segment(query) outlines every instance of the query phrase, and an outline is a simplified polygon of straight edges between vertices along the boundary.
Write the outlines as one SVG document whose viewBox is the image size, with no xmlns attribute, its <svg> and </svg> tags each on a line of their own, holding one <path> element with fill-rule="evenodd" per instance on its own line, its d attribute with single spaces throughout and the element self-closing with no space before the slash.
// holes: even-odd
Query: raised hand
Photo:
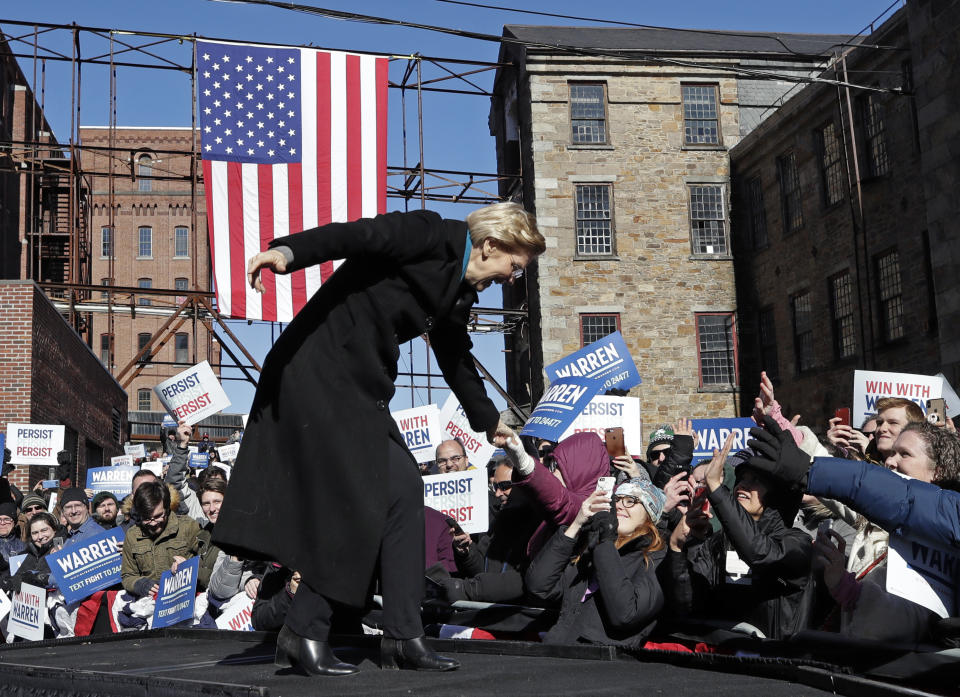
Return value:
<svg viewBox="0 0 960 697">
<path fill-rule="evenodd" d="M 248 262 L 247 273 L 248 284 L 258 292 L 263 294 L 264 290 L 260 277 L 260 274 L 263 269 L 268 269 L 277 274 L 286 274 L 286 257 L 279 251 L 272 249 L 257 254 L 250 258 Z"/>
</svg>

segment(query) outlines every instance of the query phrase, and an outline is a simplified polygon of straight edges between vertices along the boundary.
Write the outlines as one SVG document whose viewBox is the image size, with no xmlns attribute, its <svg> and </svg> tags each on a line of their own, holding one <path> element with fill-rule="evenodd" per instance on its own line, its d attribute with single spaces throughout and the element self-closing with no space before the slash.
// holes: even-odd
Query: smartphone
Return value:
<svg viewBox="0 0 960 697">
<path fill-rule="evenodd" d="M 47 489 L 55 489 L 59 487 L 59 481 L 55 479 L 49 480 L 42 480 L 41 484 L 42 488 Z"/>
<path fill-rule="evenodd" d="M 708 513 L 710 505 L 707 496 L 707 489 L 706 485 L 700 485 L 695 488 L 691 500 L 691 504 L 698 499 L 702 499 L 702 501 L 699 505 L 700 509 L 703 513 Z"/>
<path fill-rule="evenodd" d="M 833 528 L 833 520 L 829 518 L 821 521 L 818 525 L 818 536 L 821 535 L 828 538 L 830 537 L 830 532 Z"/>
<path fill-rule="evenodd" d="M 607 496 L 612 496 L 613 491 L 616 481 L 614 477 L 602 477 L 598 479 L 596 490 L 605 492 Z"/>
<path fill-rule="evenodd" d="M 835 411 L 835 418 L 840 419 L 839 425 L 850 426 L 851 424 L 851 411 L 849 407 L 842 408 L 837 408 Z"/>
<path fill-rule="evenodd" d="M 448 526 L 448 527 L 452 528 L 457 535 L 461 535 L 465 534 L 458 522 L 453 518 L 445 515 L 445 520 Z"/>
<path fill-rule="evenodd" d="M 946 421 L 946 404 L 944 399 L 940 398 L 927 400 L 927 421 L 938 426 L 943 426 Z"/>
<path fill-rule="evenodd" d="M 605 428 L 605 441 L 607 451 L 610 457 L 616 457 L 626 455 L 626 451 L 624 441 L 623 427 Z"/>
</svg>

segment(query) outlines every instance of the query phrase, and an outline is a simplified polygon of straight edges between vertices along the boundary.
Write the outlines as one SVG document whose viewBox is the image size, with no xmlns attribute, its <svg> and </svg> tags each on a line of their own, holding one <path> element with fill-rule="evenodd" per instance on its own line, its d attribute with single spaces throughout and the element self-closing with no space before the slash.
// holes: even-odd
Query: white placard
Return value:
<svg viewBox="0 0 960 697">
<path fill-rule="evenodd" d="M 221 446 L 215 449 L 221 461 L 227 462 L 234 461 L 236 458 L 240 447 L 239 443 L 233 443 L 233 444 Z"/>
<path fill-rule="evenodd" d="M 160 461 L 145 461 L 141 463 L 140 468 L 151 472 L 159 478 L 162 478 L 162 472 L 164 463 Z"/>
<path fill-rule="evenodd" d="M 48 502 L 48 512 L 52 513 L 55 509 L 57 504 L 58 498 L 58 493 L 55 491 L 53 491 Z"/>
<path fill-rule="evenodd" d="M 10 610 L 12 605 L 10 600 L 5 592 L 0 592 L 0 621 L 4 620 L 7 616 Z"/>
<path fill-rule="evenodd" d="M 960 398 L 947 379 L 942 373 L 938 373 L 936 377 L 942 378 L 942 388 L 941 397 L 946 401 L 946 412 L 948 417 L 952 418 L 960 414 Z"/>
<path fill-rule="evenodd" d="M 580 432 L 593 432 L 598 434 L 601 439 L 605 438 L 605 428 L 621 427 L 624 429 L 624 441 L 626 449 L 632 455 L 643 456 L 645 452 L 642 435 L 642 424 L 639 398 L 598 395 L 594 397 L 566 431 L 561 435 L 561 440 Z"/>
<path fill-rule="evenodd" d="M 455 519 L 464 531 L 471 534 L 486 532 L 489 525 L 487 476 L 485 467 L 463 471 L 424 476 L 424 503 L 445 515 Z"/>
<path fill-rule="evenodd" d="M 886 581 L 887 591 L 923 606 L 942 617 L 954 616 L 957 605 L 956 589 L 960 572 L 960 554 L 955 550 L 933 547 L 905 539 L 897 535 L 891 535 L 889 540 Z"/>
<path fill-rule="evenodd" d="M 31 465 L 40 465 L 52 467 L 58 466 L 57 453 L 63 450 L 65 427 L 62 425 L 7 423 L 5 447 L 11 451 L 11 460 L 12 464 Z"/>
<path fill-rule="evenodd" d="M 7 629 L 8 633 L 33 641 L 43 640 L 44 628 L 47 614 L 46 609 L 46 589 L 23 583 L 20 590 L 13 594 L 9 620 Z"/>
<path fill-rule="evenodd" d="M 851 411 L 851 425 L 857 429 L 869 417 L 876 415 L 876 404 L 879 399 L 885 397 L 897 397 L 907 399 L 918 404 L 926 415 L 926 400 L 941 397 L 944 381 L 942 377 L 900 373 L 856 370 L 854 377 L 854 386 L 853 405 Z"/>
<path fill-rule="evenodd" d="M 251 619 L 255 599 L 249 598 L 245 592 L 242 590 L 221 607 L 221 614 L 216 618 L 215 623 L 218 628 L 223 630 L 244 631 L 253 631 Z"/>
<path fill-rule="evenodd" d="M 227 480 L 229 482 L 233 467 L 231 465 L 221 462 L 217 462 L 212 465 L 224 471 Z"/>
<path fill-rule="evenodd" d="M 156 385 L 154 390 L 164 407 L 174 418 L 192 425 L 222 410 L 230 405 L 230 401 L 207 361 L 204 361 Z"/>
<path fill-rule="evenodd" d="M 391 413 L 399 428 L 404 442 L 419 464 L 434 460 L 436 448 L 443 439 L 438 409 L 436 405 L 431 404 L 425 406 L 412 408 Z"/>
<path fill-rule="evenodd" d="M 443 431 L 444 439 L 459 438 L 464 445 L 470 463 L 477 467 L 485 467 L 492 457 L 496 447 L 488 442 L 485 433 L 476 432 L 471 429 L 466 415 L 456 396 L 451 392 L 440 411 L 440 421 Z"/>
<path fill-rule="evenodd" d="M 111 466 L 134 466 L 134 457 L 128 454 L 124 455 L 111 457 Z"/>
<path fill-rule="evenodd" d="M 137 458 L 142 459 L 146 457 L 146 450 L 145 445 L 141 443 L 142 444 L 130 445 L 125 445 L 124 450 L 125 454 L 137 459 Z"/>
</svg>

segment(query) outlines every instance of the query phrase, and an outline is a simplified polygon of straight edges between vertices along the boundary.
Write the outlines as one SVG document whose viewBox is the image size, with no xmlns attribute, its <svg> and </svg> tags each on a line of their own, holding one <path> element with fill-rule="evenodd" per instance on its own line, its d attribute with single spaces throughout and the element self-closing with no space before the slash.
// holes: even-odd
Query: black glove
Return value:
<svg viewBox="0 0 960 697">
<path fill-rule="evenodd" d="M 598 539 L 598 544 L 608 541 L 616 541 L 618 534 L 618 521 L 615 515 L 607 511 L 602 511 L 597 513 L 592 517 L 599 534 Z"/>
<path fill-rule="evenodd" d="M 750 429 L 751 438 L 747 444 L 757 454 L 747 460 L 747 464 L 767 473 L 783 482 L 792 489 L 805 490 L 812 459 L 797 446 L 790 432 L 782 430 L 772 417 L 763 416 L 764 429 L 755 427 Z"/>
</svg>

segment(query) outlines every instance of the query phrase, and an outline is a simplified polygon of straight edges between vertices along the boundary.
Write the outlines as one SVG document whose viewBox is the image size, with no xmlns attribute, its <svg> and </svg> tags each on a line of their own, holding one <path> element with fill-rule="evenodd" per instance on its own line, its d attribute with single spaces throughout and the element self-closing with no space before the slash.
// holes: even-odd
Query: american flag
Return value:
<svg viewBox="0 0 960 697">
<path fill-rule="evenodd" d="M 387 58 L 302 48 L 197 41 L 197 85 L 208 224 L 218 307 L 223 316 L 286 322 L 292 318 L 339 264 L 333 261 L 288 275 L 263 274 L 264 295 L 257 294 L 246 283 L 246 261 L 276 238 L 324 224 L 370 217 L 386 211 Z"/>
</svg>

